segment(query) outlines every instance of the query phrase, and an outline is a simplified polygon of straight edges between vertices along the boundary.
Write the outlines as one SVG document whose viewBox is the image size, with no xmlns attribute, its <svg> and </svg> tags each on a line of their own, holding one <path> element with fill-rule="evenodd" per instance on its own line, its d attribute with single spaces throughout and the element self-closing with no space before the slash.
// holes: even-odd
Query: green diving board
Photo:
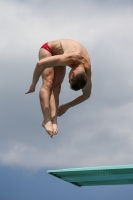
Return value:
<svg viewBox="0 0 133 200">
<path fill-rule="evenodd" d="M 51 170 L 47 171 L 47 173 L 59 178 L 63 180 L 78 186 L 91 186 L 110 185 L 118 185 L 129 184 L 133 184 L 133 164 L 129 165 L 110 166 L 91 167 L 85 168 L 75 168 L 67 169 L 55 170 Z"/>
</svg>

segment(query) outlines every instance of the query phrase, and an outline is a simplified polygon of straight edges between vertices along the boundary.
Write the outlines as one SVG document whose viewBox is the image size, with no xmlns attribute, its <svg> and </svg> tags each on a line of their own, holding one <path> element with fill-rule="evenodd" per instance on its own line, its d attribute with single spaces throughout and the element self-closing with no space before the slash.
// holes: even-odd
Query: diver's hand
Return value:
<svg viewBox="0 0 133 200">
<path fill-rule="evenodd" d="M 33 84 L 31 84 L 30 89 L 24 94 L 28 94 L 31 93 L 35 91 L 35 85 Z"/>
<path fill-rule="evenodd" d="M 69 108 L 67 104 L 62 104 L 64 105 L 59 106 L 57 116 L 62 116 Z"/>
</svg>

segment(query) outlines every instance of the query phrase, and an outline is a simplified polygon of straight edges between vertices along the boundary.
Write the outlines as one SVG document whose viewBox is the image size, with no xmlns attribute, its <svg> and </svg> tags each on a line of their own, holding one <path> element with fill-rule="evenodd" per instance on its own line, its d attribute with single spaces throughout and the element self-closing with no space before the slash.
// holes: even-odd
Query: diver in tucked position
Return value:
<svg viewBox="0 0 133 200">
<path fill-rule="evenodd" d="M 53 41 L 46 43 L 40 48 L 39 53 L 39 60 L 36 65 L 33 75 L 32 83 L 29 90 L 24 94 L 27 94 L 35 91 L 35 88 L 40 76 L 42 75 L 42 85 L 40 91 L 40 102 L 44 119 L 42 125 L 50 136 L 52 137 L 58 132 L 57 117 L 62 115 L 70 108 L 84 101 L 90 97 L 92 84 L 91 81 L 91 64 L 89 56 L 86 50 L 82 45 L 77 42 L 73 40 L 67 39 L 62 39 Z M 72 101 L 63 105 L 59 106 L 59 96 L 61 88 L 62 83 L 66 72 L 66 66 L 69 66 L 71 69 L 69 73 L 69 81 L 71 89 L 76 91 L 82 89 L 83 94 Z"/>
</svg>

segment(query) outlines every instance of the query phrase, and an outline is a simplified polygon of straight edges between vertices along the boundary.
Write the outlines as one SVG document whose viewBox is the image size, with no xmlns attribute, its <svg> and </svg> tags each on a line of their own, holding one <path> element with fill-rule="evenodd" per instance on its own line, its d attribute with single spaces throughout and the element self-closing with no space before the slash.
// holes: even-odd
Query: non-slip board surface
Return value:
<svg viewBox="0 0 133 200">
<path fill-rule="evenodd" d="M 110 166 L 93 167 L 85 168 L 73 168 L 69 169 L 51 170 L 50 170 L 46 172 L 61 179 L 65 181 L 69 182 L 78 186 L 89 186 L 108 185 L 116 185 L 129 184 L 133 184 L 133 163 L 132 165 L 128 165 Z"/>
</svg>

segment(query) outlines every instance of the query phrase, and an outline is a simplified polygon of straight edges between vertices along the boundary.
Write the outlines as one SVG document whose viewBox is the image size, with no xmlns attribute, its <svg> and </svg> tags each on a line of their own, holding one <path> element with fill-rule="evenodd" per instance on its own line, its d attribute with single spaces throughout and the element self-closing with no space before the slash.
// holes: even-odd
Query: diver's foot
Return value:
<svg viewBox="0 0 133 200">
<path fill-rule="evenodd" d="M 42 125 L 45 129 L 48 134 L 49 134 L 52 139 L 53 137 L 53 126 L 51 121 L 46 121 L 48 122 L 43 121 Z"/>
<path fill-rule="evenodd" d="M 58 132 L 58 125 L 55 123 L 51 124 L 53 125 L 53 133 L 55 136 Z"/>
</svg>

